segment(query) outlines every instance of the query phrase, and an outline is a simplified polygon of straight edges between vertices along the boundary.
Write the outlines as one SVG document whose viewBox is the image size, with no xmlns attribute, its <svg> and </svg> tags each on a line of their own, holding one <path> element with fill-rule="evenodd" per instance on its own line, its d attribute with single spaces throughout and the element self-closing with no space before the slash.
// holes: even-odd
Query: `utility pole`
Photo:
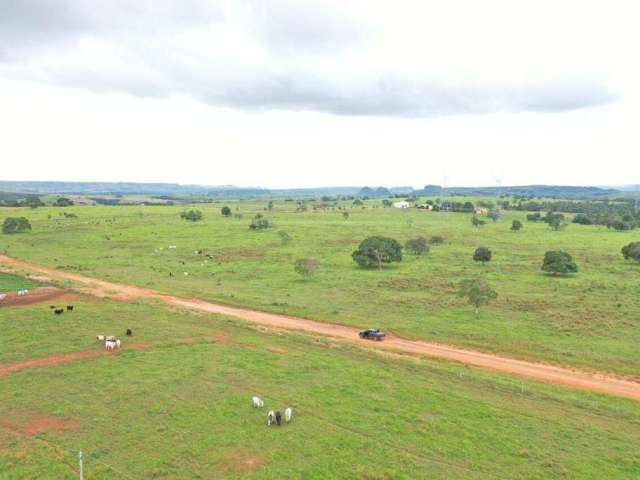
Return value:
<svg viewBox="0 0 640 480">
<path fill-rule="evenodd" d="M 80 480 L 84 480 L 83 469 L 83 456 L 82 451 L 79 451 L 78 458 L 79 456 L 79 470 Z"/>
</svg>

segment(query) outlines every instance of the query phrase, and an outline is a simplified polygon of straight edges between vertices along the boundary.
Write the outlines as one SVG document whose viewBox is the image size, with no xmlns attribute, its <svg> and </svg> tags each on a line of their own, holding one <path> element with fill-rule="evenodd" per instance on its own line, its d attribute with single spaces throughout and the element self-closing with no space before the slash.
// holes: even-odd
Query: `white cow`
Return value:
<svg viewBox="0 0 640 480">
<path fill-rule="evenodd" d="M 18 292 L 17 292 L 19 296 L 23 296 L 28 294 L 28 290 L 26 289 L 20 289 L 22 290 L 18 290 Z"/>
<path fill-rule="evenodd" d="M 121 346 L 121 342 L 120 339 L 116 339 L 115 344 L 116 342 L 116 347 L 118 350 Z"/>
<path fill-rule="evenodd" d="M 290 422 L 292 419 L 293 412 L 291 407 L 287 407 L 284 412 L 284 416 L 285 422 Z"/>
<path fill-rule="evenodd" d="M 115 342 L 116 338 L 115 336 L 111 335 L 110 336 L 106 336 L 105 339 L 107 341 L 111 341 Z"/>
<path fill-rule="evenodd" d="M 96 338 L 96 340 L 100 341 L 104 341 L 106 340 L 105 335 L 97 335 Z"/>
<path fill-rule="evenodd" d="M 256 408 L 262 408 L 264 405 L 264 403 L 262 399 L 256 396 L 253 396 L 252 399 L 253 407 Z"/>
<path fill-rule="evenodd" d="M 107 340 L 105 343 L 105 349 L 108 351 L 112 351 L 116 349 L 116 343 L 115 341 Z"/>
<path fill-rule="evenodd" d="M 6 294 L 0 294 L 0 301 L 4 300 L 7 296 Z"/>
<path fill-rule="evenodd" d="M 175 249 L 178 247 L 175 245 L 171 245 L 167 247 L 170 249 Z"/>
<path fill-rule="evenodd" d="M 267 415 L 267 425 L 270 426 L 274 423 L 275 423 L 275 414 L 273 410 L 270 410 Z"/>
</svg>

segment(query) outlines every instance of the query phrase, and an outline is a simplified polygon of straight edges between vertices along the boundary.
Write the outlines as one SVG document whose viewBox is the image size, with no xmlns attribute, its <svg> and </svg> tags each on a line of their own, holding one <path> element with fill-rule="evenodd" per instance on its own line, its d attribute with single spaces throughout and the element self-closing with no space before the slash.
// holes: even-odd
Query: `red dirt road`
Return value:
<svg viewBox="0 0 640 480">
<path fill-rule="evenodd" d="M 217 304 L 197 299 L 190 299 L 164 294 L 154 290 L 95 279 L 78 274 L 56 270 L 6 256 L 0 254 L 0 263 L 7 266 L 40 274 L 40 278 L 63 279 L 70 280 L 83 285 L 82 292 L 101 297 L 110 297 L 126 301 L 143 298 L 155 299 L 170 305 L 201 311 L 225 315 L 273 328 L 278 328 L 302 331 L 360 344 L 371 348 L 445 359 L 491 370 L 590 391 L 640 400 L 640 383 L 624 379 L 605 373 L 594 373 L 516 359 L 450 346 L 420 341 L 413 341 L 395 337 L 389 337 L 383 342 L 364 342 L 358 339 L 356 328 L 326 323 L 300 318 Z"/>
</svg>

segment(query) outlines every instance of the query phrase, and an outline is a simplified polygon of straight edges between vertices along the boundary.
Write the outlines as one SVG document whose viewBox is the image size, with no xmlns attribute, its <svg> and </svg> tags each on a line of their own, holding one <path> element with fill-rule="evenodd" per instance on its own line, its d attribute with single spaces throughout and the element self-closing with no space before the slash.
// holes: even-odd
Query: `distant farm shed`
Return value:
<svg viewBox="0 0 640 480">
<path fill-rule="evenodd" d="M 405 201 L 400 201 L 402 202 L 397 202 L 393 203 L 393 207 L 396 208 L 405 209 L 410 207 L 410 205 L 409 203 Z"/>
</svg>

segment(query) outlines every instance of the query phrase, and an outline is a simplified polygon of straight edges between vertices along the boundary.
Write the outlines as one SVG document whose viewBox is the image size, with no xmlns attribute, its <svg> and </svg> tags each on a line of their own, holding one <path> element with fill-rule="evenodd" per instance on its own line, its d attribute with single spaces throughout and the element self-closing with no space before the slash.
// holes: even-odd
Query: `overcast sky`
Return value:
<svg viewBox="0 0 640 480">
<path fill-rule="evenodd" d="M 343 185 L 447 185 L 584 184 L 591 185 L 640 183 L 640 84 L 638 10 L 634 1 L 460 0 L 437 1 L 313 0 L 109 0 L 0 0 L 0 180 L 141 181 L 276 187 Z"/>
</svg>

